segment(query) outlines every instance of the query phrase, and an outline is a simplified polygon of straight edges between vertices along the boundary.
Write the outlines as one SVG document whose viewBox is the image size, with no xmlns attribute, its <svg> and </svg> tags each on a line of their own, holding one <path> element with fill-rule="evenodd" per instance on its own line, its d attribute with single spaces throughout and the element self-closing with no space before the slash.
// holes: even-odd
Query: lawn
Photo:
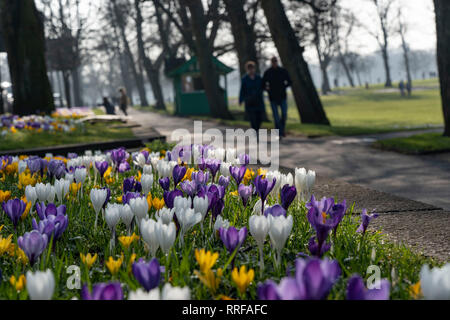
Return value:
<svg viewBox="0 0 450 320">
<path fill-rule="evenodd" d="M 122 128 L 119 122 L 115 122 L 113 123 L 107 123 L 85 124 L 84 126 L 78 127 L 75 131 L 67 133 L 61 132 L 32 132 L 25 130 L 14 133 L 9 133 L 5 136 L 1 138 L 0 147 L 0 151 L 37 148 L 42 147 L 65 145 L 82 143 L 86 143 L 104 141 L 109 141 L 134 138 L 131 128 Z"/>
<path fill-rule="evenodd" d="M 320 96 L 331 124 L 331 126 L 301 124 L 298 112 L 292 96 L 289 97 L 289 104 L 287 128 L 290 133 L 311 136 L 343 135 L 342 136 L 379 133 L 419 129 L 431 127 L 442 126 L 443 121 L 440 96 L 438 88 L 439 84 L 437 79 L 415 81 L 413 85 L 421 90 L 414 91 L 412 97 L 401 97 L 399 92 L 390 90 L 385 91 L 382 85 L 374 85 L 368 90 L 361 88 L 341 88 L 335 93 L 325 96 Z M 238 127 L 249 127 L 249 122 L 244 120 L 243 106 L 238 106 L 236 98 L 229 98 L 230 110 L 234 116 L 234 120 L 228 120 L 216 119 L 221 123 Z M 268 101 L 266 101 L 266 109 L 270 120 L 272 120 L 272 113 Z M 265 122 L 262 127 L 269 129 L 274 127 L 272 122 Z M 212 120 L 207 116 L 192 116 L 192 118 L 203 120 Z M 173 113 L 174 109 L 172 105 L 168 105 L 167 113 Z M 141 110 L 156 111 L 152 108 L 139 108 Z M 160 110 L 156 112 L 164 112 Z"/>
<path fill-rule="evenodd" d="M 450 138 L 442 136 L 442 134 L 438 133 L 428 133 L 424 134 L 419 134 L 404 138 L 394 138 L 382 140 L 375 142 L 374 146 L 381 149 L 395 151 L 402 153 L 411 154 L 422 154 L 440 152 L 450 151 Z"/>
</svg>

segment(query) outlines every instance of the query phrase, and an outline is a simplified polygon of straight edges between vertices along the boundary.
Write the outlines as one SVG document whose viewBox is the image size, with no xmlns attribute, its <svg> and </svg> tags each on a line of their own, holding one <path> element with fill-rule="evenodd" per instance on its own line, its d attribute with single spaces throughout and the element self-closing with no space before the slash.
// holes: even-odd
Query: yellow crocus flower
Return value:
<svg viewBox="0 0 450 320">
<path fill-rule="evenodd" d="M 76 195 L 77 197 L 78 191 L 81 187 L 81 183 L 76 184 L 78 183 L 73 182 L 72 184 L 71 182 L 70 189 L 71 192 L 74 198 Z"/>
<path fill-rule="evenodd" d="M 417 282 L 417 283 L 410 286 L 409 290 L 411 295 L 414 299 L 418 299 L 422 296 L 421 285 L 420 281 Z"/>
<path fill-rule="evenodd" d="M 239 195 L 238 190 L 234 190 L 236 191 L 229 192 L 230 195 L 238 197 Z"/>
<path fill-rule="evenodd" d="M 196 269 L 194 272 L 199 278 L 202 283 L 209 289 L 211 290 L 212 294 L 215 294 L 219 286 L 223 272 L 221 268 L 220 267 L 217 271 L 217 275 L 210 269 L 208 270 L 204 273 L 199 273 Z"/>
<path fill-rule="evenodd" d="M 258 176 L 262 175 L 262 179 L 263 177 L 264 179 L 267 172 L 267 169 L 259 168 L 258 168 L 257 172 L 257 176 Z"/>
<path fill-rule="evenodd" d="M 160 199 L 155 197 L 154 199 L 153 197 L 152 205 L 155 209 L 157 211 L 164 207 L 164 199 L 162 198 Z"/>
<path fill-rule="evenodd" d="M 200 267 L 200 271 L 203 273 L 207 273 L 214 265 L 218 259 L 219 255 L 217 252 L 214 253 L 210 251 L 206 251 L 205 249 L 201 249 L 201 250 L 196 249 L 195 252 L 195 257 Z"/>
<path fill-rule="evenodd" d="M 4 191 L 0 190 L 0 203 L 8 201 L 11 197 L 11 191 Z"/>
<path fill-rule="evenodd" d="M 253 269 L 249 269 L 247 273 L 246 266 L 242 266 L 239 270 L 235 267 L 232 272 L 232 279 L 233 281 L 236 285 L 240 294 L 244 294 L 246 290 L 254 278 L 254 271 Z"/>
<path fill-rule="evenodd" d="M 194 172 L 194 168 L 188 168 L 185 175 L 182 180 L 183 181 L 187 180 L 191 181 L 191 177 L 193 172 Z"/>
<path fill-rule="evenodd" d="M 22 189 L 29 185 L 34 186 L 35 186 L 37 182 L 36 178 L 29 173 L 24 172 L 19 175 L 19 179 L 18 188 L 21 189 Z"/>
<path fill-rule="evenodd" d="M 92 255 L 89 253 L 88 253 L 85 255 L 81 253 L 80 252 L 80 256 L 82 263 L 86 265 L 89 270 L 95 262 L 98 256 L 97 253 L 93 255 Z"/>
<path fill-rule="evenodd" d="M 24 251 L 20 248 L 18 246 L 15 252 L 17 259 L 17 261 L 25 265 L 28 263 L 28 258 Z"/>
<path fill-rule="evenodd" d="M 108 269 L 111 273 L 113 275 L 117 274 L 123 262 L 123 256 L 116 260 L 115 261 L 111 255 L 106 263 L 105 263 Z"/>
<path fill-rule="evenodd" d="M 4 254 L 5 252 L 9 252 L 13 235 L 14 234 L 10 234 L 7 238 L 4 238 L 0 236 L 0 256 Z"/>
<path fill-rule="evenodd" d="M 122 246 L 127 250 L 134 241 L 140 239 L 138 238 L 141 238 L 134 233 L 130 236 L 120 236 L 118 239 Z"/>
<path fill-rule="evenodd" d="M 148 209 L 150 210 L 152 206 L 152 196 L 150 192 L 149 191 L 147 198 L 146 197 L 148 205 Z"/>
<path fill-rule="evenodd" d="M 7 166 L 6 166 L 5 170 L 8 175 L 10 175 L 14 174 L 18 172 L 18 162 L 13 162 L 15 163 L 12 163 Z"/>
<path fill-rule="evenodd" d="M 135 261 L 137 256 L 136 253 L 133 253 L 130 257 L 128 264 L 127 271 L 129 273 L 131 273 L 132 269 L 132 266 Z"/>
<path fill-rule="evenodd" d="M 24 220 L 25 220 L 29 213 L 31 208 L 32 203 L 27 201 L 26 197 L 24 195 L 21 199 L 26 205 L 26 207 L 24 212 L 21 217 L 22 222 Z"/>
<path fill-rule="evenodd" d="M 17 133 L 17 129 L 13 126 L 12 125 L 10 129 L 12 133 Z"/>
<path fill-rule="evenodd" d="M 252 180 L 255 175 L 255 174 L 254 170 L 253 170 L 249 168 L 248 167 L 243 178 L 243 183 L 246 185 L 248 185 L 251 180 Z"/>
<path fill-rule="evenodd" d="M 103 176 L 104 179 L 107 184 L 112 184 L 114 182 L 114 178 L 111 175 L 112 171 L 112 167 L 108 167 L 108 168 L 105 172 Z"/>
<path fill-rule="evenodd" d="M 10 278 L 10 283 L 14 288 L 15 286 L 16 291 L 22 291 L 24 288 L 26 284 L 26 279 L 24 275 L 22 273 L 17 280 L 13 274 Z"/>
</svg>

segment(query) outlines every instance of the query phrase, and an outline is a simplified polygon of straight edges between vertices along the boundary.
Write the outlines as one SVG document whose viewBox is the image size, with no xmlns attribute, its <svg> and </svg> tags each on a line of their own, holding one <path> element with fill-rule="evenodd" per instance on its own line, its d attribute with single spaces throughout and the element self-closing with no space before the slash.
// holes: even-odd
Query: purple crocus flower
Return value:
<svg viewBox="0 0 450 320">
<path fill-rule="evenodd" d="M 111 197 L 111 191 L 108 187 L 104 187 L 101 189 L 105 189 L 107 192 L 107 196 L 103 205 L 103 209 L 105 209 Z"/>
<path fill-rule="evenodd" d="M 250 160 L 250 159 L 249 155 L 244 153 L 244 154 L 239 155 L 239 162 L 241 166 L 247 166 L 249 164 Z"/>
<path fill-rule="evenodd" d="M 224 187 L 225 190 L 228 186 L 230 182 L 230 177 L 225 177 L 221 175 L 219 178 L 218 183 L 220 186 Z"/>
<path fill-rule="evenodd" d="M 191 177 L 192 180 L 195 181 L 197 185 L 206 185 L 209 179 L 209 172 L 198 171 L 196 172 L 192 172 Z"/>
<path fill-rule="evenodd" d="M 30 265 L 33 265 L 45 249 L 48 242 L 48 238 L 46 234 L 42 234 L 36 230 L 30 231 L 32 232 L 27 232 L 22 236 L 19 237 L 17 241 L 20 248 L 24 251 L 27 256 L 29 261 L 30 261 Z"/>
<path fill-rule="evenodd" d="M 263 175 L 260 175 L 255 178 L 255 186 L 257 194 L 259 195 L 262 201 L 263 204 L 267 197 L 274 187 L 276 182 L 276 178 L 273 178 L 272 182 L 267 179 L 263 178 Z"/>
<path fill-rule="evenodd" d="M 60 160 L 51 160 L 48 164 L 47 170 L 48 170 L 50 180 L 54 177 L 57 179 L 59 179 L 65 174 L 66 170 L 64 162 Z"/>
<path fill-rule="evenodd" d="M 358 275 L 354 275 L 349 279 L 347 287 L 347 300 L 389 300 L 390 290 L 390 285 L 389 280 L 383 279 L 379 282 L 379 288 L 368 289 L 365 287 L 363 279 Z"/>
<path fill-rule="evenodd" d="M 357 232 L 360 232 L 364 235 L 371 220 L 377 218 L 378 216 L 379 215 L 375 213 L 373 214 L 367 214 L 367 210 L 365 209 L 364 208 L 361 214 L 361 220 L 362 220 L 361 224 L 357 230 Z"/>
<path fill-rule="evenodd" d="M 128 158 L 128 155 L 124 148 L 118 148 L 120 149 L 115 149 L 111 151 L 110 155 L 111 159 L 117 167 Z"/>
<path fill-rule="evenodd" d="M 125 194 L 128 192 L 141 192 L 142 190 L 142 186 L 140 182 L 135 179 L 135 177 L 130 177 L 123 180 L 123 194 Z"/>
<path fill-rule="evenodd" d="M 287 214 L 285 209 L 280 205 L 278 204 L 276 204 L 264 210 L 264 214 L 267 218 L 269 214 L 275 217 L 279 216 L 283 216 L 282 215 L 286 217 Z"/>
<path fill-rule="evenodd" d="M 181 182 L 180 186 L 183 192 L 185 192 L 189 197 L 193 198 L 197 190 L 195 181 L 192 181 L 186 180 L 182 182 Z"/>
<path fill-rule="evenodd" d="M 220 237 L 226 248 L 230 254 L 234 252 L 235 249 L 240 247 L 242 245 L 246 238 L 248 232 L 246 227 L 244 227 L 239 230 L 232 226 L 230 226 L 230 227 L 226 229 L 222 228 L 219 229 L 219 233 Z"/>
<path fill-rule="evenodd" d="M 11 220 L 15 228 L 16 228 L 18 223 L 26 208 L 26 204 L 20 199 L 15 198 L 17 199 L 12 199 L 2 203 L 2 208 L 3 210 L 8 216 Z"/>
<path fill-rule="evenodd" d="M 39 221 L 39 225 L 34 217 L 32 221 L 32 225 L 33 229 L 38 231 L 42 234 L 46 234 L 48 239 L 52 239 L 51 238 L 53 234 L 53 240 L 55 241 L 60 238 L 62 234 L 66 229 L 68 225 L 68 217 L 62 213 L 57 215 L 49 215 L 46 219 Z"/>
<path fill-rule="evenodd" d="M 245 166 L 237 167 L 230 166 L 229 169 L 231 175 L 236 182 L 237 185 L 240 185 L 242 181 L 244 176 L 247 169 Z"/>
<path fill-rule="evenodd" d="M 102 161 L 98 162 L 95 162 L 95 166 L 98 171 L 100 175 L 100 178 L 103 179 L 103 176 L 104 174 L 108 168 L 108 162 L 106 161 Z"/>
<path fill-rule="evenodd" d="M 123 173 L 131 170 L 130 164 L 126 161 L 124 161 L 120 163 L 117 169 L 119 173 Z"/>
<path fill-rule="evenodd" d="M 221 163 L 219 160 L 215 159 L 207 159 L 206 161 L 206 165 L 208 169 L 211 173 L 213 182 L 218 170 L 220 169 Z"/>
<path fill-rule="evenodd" d="M 197 163 L 199 170 L 204 171 L 208 168 L 207 167 L 205 159 L 202 157 L 200 157 L 197 161 Z"/>
<path fill-rule="evenodd" d="M 270 280 L 267 280 L 263 283 L 258 285 L 257 292 L 259 301 L 260 300 L 280 300 L 280 298 L 277 291 L 277 285 L 274 281 L 269 279 Z"/>
<path fill-rule="evenodd" d="M 126 194 L 122 196 L 122 203 L 124 204 L 128 204 L 131 199 L 136 198 L 142 197 L 142 195 L 140 193 L 136 192 L 127 192 Z"/>
<path fill-rule="evenodd" d="M 61 205 L 57 207 L 56 208 L 56 204 L 50 203 L 46 206 L 44 202 L 39 203 L 36 203 L 36 211 L 40 219 L 43 220 L 50 216 L 51 215 L 55 216 L 60 215 L 64 215 L 66 212 L 66 207 L 65 205 Z"/>
<path fill-rule="evenodd" d="M 164 201 L 164 202 L 169 209 L 172 209 L 174 205 L 174 199 L 178 196 L 179 196 L 183 197 L 183 193 L 182 191 L 178 189 L 175 189 L 171 191 L 165 191 L 163 195 Z"/>
<path fill-rule="evenodd" d="M 78 157 L 77 153 L 68 153 L 67 156 L 67 158 L 72 159 L 77 158 Z"/>
<path fill-rule="evenodd" d="M 169 191 L 170 187 L 170 178 L 168 177 L 163 178 L 159 179 L 159 183 L 161 187 L 164 191 Z"/>
<path fill-rule="evenodd" d="M 287 210 L 295 198 L 297 194 L 297 191 L 295 186 L 291 186 L 287 184 L 282 187 L 280 195 L 281 197 L 281 204 L 284 209 Z"/>
<path fill-rule="evenodd" d="M 39 159 L 40 158 L 32 158 L 27 160 L 27 165 L 31 173 L 32 175 L 40 170 L 41 163 Z"/>
<path fill-rule="evenodd" d="M 173 170 L 172 174 L 174 182 L 174 186 L 175 188 L 178 184 L 184 177 L 186 175 L 187 169 L 186 167 L 178 165 L 176 165 Z"/>
<path fill-rule="evenodd" d="M 253 189 L 251 185 L 247 186 L 243 185 L 245 184 L 240 184 L 238 188 L 238 192 L 242 200 L 244 207 L 246 207 L 248 202 L 248 200 L 251 196 L 253 192 Z"/>
<path fill-rule="evenodd" d="M 138 262 L 134 262 L 132 266 L 132 271 L 134 276 L 141 285 L 148 291 L 158 286 L 160 281 L 161 275 L 159 261 L 155 258 L 148 262 L 145 262 L 141 257 Z"/>
<path fill-rule="evenodd" d="M 331 244 L 326 242 L 321 245 L 319 249 L 319 245 L 316 241 L 316 237 L 314 236 L 312 237 L 311 237 L 308 243 L 308 248 L 311 254 L 312 255 L 321 258 L 324 254 L 330 250 L 331 246 Z"/>
<path fill-rule="evenodd" d="M 296 268 L 294 277 L 287 277 L 283 278 L 277 288 L 277 293 L 281 300 L 321 300 L 326 299 L 333 286 L 341 275 L 341 270 L 337 261 L 327 259 L 327 258 L 321 260 L 316 258 L 310 259 L 296 259 Z"/>
<path fill-rule="evenodd" d="M 111 282 L 107 283 L 99 283 L 94 285 L 91 293 L 90 294 L 89 289 L 85 283 L 81 291 L 81 296 L 82 300 L 123 300 L 123 291 L 120 282 Z"/>
<path fill-rule="evenodd" d="M 224 200 L 220 198 L 212 205 L 212 207 L 211 208 L 213 220 L 215 221 L 217 217 L 221 214 L 224 208 Z"/>
</svg>

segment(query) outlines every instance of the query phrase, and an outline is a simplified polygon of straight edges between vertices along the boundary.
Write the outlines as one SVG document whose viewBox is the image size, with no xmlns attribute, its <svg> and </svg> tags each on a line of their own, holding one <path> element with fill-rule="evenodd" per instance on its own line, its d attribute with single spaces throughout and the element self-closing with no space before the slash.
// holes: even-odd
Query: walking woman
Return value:
<svg viewBox="0 0 450 320">
<path fill-rule="evenodd" d="M 120 95 L 120 108 L 125 115 L 128 116 L 127 111 L 128 101 L 128 97 L 126 93 L 126 89 L 122 87 L 122 88 L 119 89 Z"/>
<path fill-rule="evenodd" d="M 245 103 L 245 110 L 248 116 L 250 121 L 251 127 L 257 131 L 260 129 L 263 118 L 263 112 L 265 107 L 264 103 L 263 94 L 263 84 L 262 79 L 260 75 L 256 74 L 256 64 L 252 61 L 246 62 L 246 70 L 247 74 L 242 78 L 241 85 L 239 100 L 239 104 Z"/>
</svg>

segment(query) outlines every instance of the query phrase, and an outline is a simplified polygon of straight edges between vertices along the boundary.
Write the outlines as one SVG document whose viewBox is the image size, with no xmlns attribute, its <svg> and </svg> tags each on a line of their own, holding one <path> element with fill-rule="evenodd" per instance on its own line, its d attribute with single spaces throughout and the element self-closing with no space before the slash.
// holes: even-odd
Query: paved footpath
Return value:
<svg viewBox="0 0 450 320">
<path fill-rule="evenodd" d="M 313 191 L 319 195 L 334 196 L 355 203 L 358 212 L 363 206 L 370 210 L 375 209 L 382 214 L 373 226 L 379 226 L 396 241 L 404 241 L 428 255 L 443 260 L 449 260 L 450 253 L 450 154 L 415 156 L 405 155 L 371 148 L 370 143 L 379 138 L 411 134 L 403 132 L 397 134 L 377 135 L 358 137 L 330 137 L 313 139 L 290 136 L 280 141 L 280 167 L 291 169 L 298 167 L 304 167 L 315 170 L 318 176 L 317 188 Z M 143 112 L 130 109 L 130 114 L 134 121 L 142 125 L 141 131 L 150 128 L 156 129 L 170 141 L 172 133 L 175 129 L 183 128 L 193 132 L 194 127 L 192 119 L 162 115 L 157 113 Z M 229 127 L 210 121 L 202 121 L 203 130 L 214 128 L 223 131 Z"/>
</svg>

